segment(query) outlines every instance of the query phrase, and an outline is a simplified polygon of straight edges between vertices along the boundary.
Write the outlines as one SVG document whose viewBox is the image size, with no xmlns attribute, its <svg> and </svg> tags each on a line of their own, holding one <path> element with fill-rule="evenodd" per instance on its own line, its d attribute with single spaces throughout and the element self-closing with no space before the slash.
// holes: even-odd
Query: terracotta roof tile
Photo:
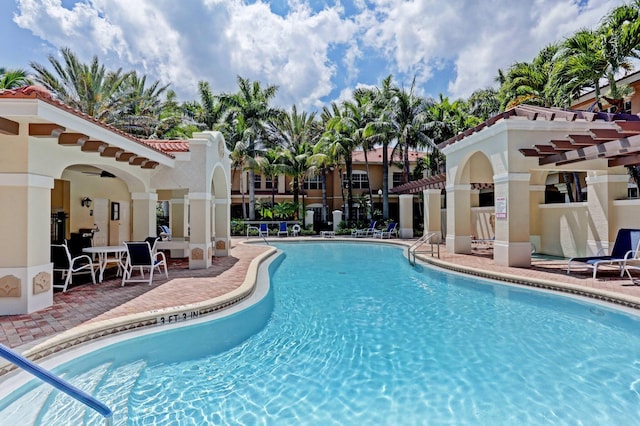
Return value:
<svg viewBox="0 0 640 426">
<path fill-rule="evenodd" d="M 45 88 L 41 86 L 35 86 L 26 86 L 10 90 L 0 90 L 0 99 L 38 99 L 74 115 L 128 139 L 158 152 L 170 158 L 176 158 L 168 151 L 164 151 L 162 148 L 146 142 L 146 140 L 137 138 L 110 125 L 100 121 L 89 115 L 71 107 L 53 98 L 50 92 Z"/>
</svg>

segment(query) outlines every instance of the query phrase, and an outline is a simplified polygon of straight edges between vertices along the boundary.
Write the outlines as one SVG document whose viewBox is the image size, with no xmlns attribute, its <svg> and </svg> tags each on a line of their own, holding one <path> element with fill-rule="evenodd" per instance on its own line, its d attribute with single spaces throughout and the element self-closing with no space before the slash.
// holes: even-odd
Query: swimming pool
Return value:
<svg viewBox="0 0 640 426">
<path fill-rule="evenodd" d="M 246 310 L 218 320 L 125 341 L 55 369 L 75 384 L 97 396 L 114 410 L 114 424 L 320 424 L 635 424 L 640 417 L 640 324 L 637 316 L 573 298 L 478 280 L 429 268 L 410 268 L 400 248 L 379 244 L 326 242 L 278 244 L 285 253 L 269 266 L 273 286 L 259 302 Z M 91 424 L 103 424 L 98 418 L 41 385 L 19 396 L 14 406 L 0 401 L 0 423 L 19 412 L 15 405 L 48 406 L 46 410 L 29 409 L 32 416 L 42 424 L 72 424 L 69 420 L 81 418 Z"/>
</svg>

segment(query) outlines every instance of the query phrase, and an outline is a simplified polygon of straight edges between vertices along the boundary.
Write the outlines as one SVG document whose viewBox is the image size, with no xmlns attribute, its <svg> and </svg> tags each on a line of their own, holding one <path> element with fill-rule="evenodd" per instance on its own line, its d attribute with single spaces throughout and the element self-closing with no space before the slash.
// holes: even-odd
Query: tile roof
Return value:
<svg viewBox="0 0 640 426">
<path fill-rule="evenodd" d="M 589 123 L 599 121 L 599 125 L 589 129 L 577 128 L 575 134 L 570 134 L 562 139 L 551 139 L 548 143 L 535 145 L 530 148 L 523 148 L 519 150 L 525 157 L 538 157 L 540 166 L 552 164 L 560 165 L 600 158 L 607 158 L 609 167 L 640 164 L 640 139 L 632 137 L 640 134 L 640 116 L 632 114 L 595 112 L 549 108 L 527 105 L 520 105 L 499 114 L 480 124 L 438 145 L 440 149 L 457 142 L 492 125 L 501 120 L 505 120 L 515 117 L 525 118 L 529 120 L 564 121 L 572 122 L 578 120 Z"/>
<path fill-rule="evenodd" d="M 45 87 L 31 85 L 9 90 L 6 89 L 0 90 L 0 99 L 36 99 L 40 100 L 83 119 L 137 143 L 169 157 L 174 158 L 171 152 L 183 152 L 180 150 L 172 149 L 171 141 L 163 141 L 167 144 L 155 144 L 147 140 L 137 138 L 78 110 L 67 105 L 60 101 L 56 100 Z M 185 141 L 178 141 L 180 143 L 184 145 Z"/>
<path fill-rule="evenodd" d="M 382 163 L 382 158 L 383 148 L 379 147 L 367 152 L 367 158 L 370 163 Z M 420 158 L 425 157 L 428 153 L 416 151 L 409 151 L 409 162 L 415 162 Z M 353 162 L 360 162 L 364 163 L 364 151 L 360 150 L 355 150 L 357 151 L 353 151 L 352 156 Z M 396 152 L 396 155 L 392 157 L 393 148 L 389 147 L 387 149 L 389 161 L 402 161 L 403 159 L 399 152 Z"/>
</svg>

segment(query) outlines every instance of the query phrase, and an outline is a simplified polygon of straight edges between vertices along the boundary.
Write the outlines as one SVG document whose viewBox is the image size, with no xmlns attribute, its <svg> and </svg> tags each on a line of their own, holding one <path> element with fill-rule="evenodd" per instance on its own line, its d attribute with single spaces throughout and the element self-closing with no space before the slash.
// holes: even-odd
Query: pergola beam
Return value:
<svg viewBox="0 0 640 426">
<path fill-rule="evenodd" d="M 58 137 L 67 130 L 66 128 L 57 124 L 53 123 L 29 123 L 29 136 L 40 137 Z"/>
<path fill-rule="evenodd" d="M 89 140 L 89 136 L 79 133 L 63 133 L 58 136 L 58 144 L 65 146 L 82 146 L 85 142 Z"/>
<path fill-rule="evenodd" d="M 19 134 L 19 123 L 2 117 L 0 117 L 0 133 L 2 134 L 15 136 Z"/>
</svg>

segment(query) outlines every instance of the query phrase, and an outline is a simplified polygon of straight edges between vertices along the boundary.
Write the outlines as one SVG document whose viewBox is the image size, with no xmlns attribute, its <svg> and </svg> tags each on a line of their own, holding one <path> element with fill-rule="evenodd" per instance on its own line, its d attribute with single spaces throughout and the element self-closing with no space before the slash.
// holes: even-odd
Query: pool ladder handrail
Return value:
<svg viewBox="0 0 640 426">
<path fill-rule="evenodd" d="M 408 248 L 407 255 L 409 263 L 414 267 L 416 263 L 416 253 L 430 253 L 432 257 L 437 256 L 439 259 L 440 255 L 440 242 L 433 242 L 433 238 L 439 234 L 436 232 L 431 232 L 424 235 L 415 242 Z M 418 249 L 427 243 L 431 244 L 430 245 L 430 250 L 418 251 Z M 434 244 L 436 248 L 434 251 Z"/>
<path fill-rule="evenodd" d="M 81 403 L 97 412 L 104 417 L 106 426 L 111 426 L 113 413 L 111 409 L 103 403 L 59 377 L 22 356 L 16 352 L 1 344 L 0 345 L 0 356 L 22 369 L 68 395 Z"/>
<path fill-rule="evenodd" d="M 260 229 L 257 227 L 249 225 L 247 228 L 247 240 L 249 237 L 249 233 L 251 229 L 255 230 L 258 232 L 258 236 L 262 238 L 264 242 L 268 245 L 270 245 L 265 236 L 260 233 Z"/>
</svg>

